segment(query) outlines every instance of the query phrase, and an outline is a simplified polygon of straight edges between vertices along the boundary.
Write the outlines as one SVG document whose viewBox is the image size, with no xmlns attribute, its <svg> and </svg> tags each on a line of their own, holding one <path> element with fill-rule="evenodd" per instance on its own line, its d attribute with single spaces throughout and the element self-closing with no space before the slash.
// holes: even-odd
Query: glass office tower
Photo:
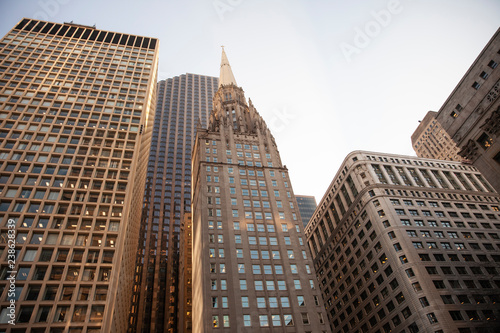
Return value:
<svg viewBox="0 0 500 333">
<path fill-rule="evenodd" d="M 179 263 L 181 228 L 185 212 L 191 211 L 191 159 L 192 143 L 196 134 L 197 122 L 205 126 L 212 107 L 212 99 L 218 84 L 218 78 L 188 73 L 158 82 L 157 89 L 157 105 L 152 137 L 152 144 L 150 149 L 144 203 L 144 212 L 141 225 L 141 238 L 138 252 L 134 303 L 130 332 L 176 332 L 178 324 L 184 328 L 185 321 L 178 322 L 178 308 L 179 296 Z"/>
</svg>

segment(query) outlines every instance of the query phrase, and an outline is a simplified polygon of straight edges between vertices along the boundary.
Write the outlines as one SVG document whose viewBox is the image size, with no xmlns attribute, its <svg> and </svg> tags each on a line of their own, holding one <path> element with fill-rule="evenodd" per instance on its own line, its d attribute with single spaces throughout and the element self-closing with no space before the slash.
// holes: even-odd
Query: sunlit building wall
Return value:
<svg viewBox="0 0 500 333">
<path fill-rule="evenodd" d="M 274 139 L 266 124 L 250 101 L 246 102 L 243 90 L 237 85 L 223 50 L 219 88 L 214 97 L 214 107 L 206 129 L 198 128 L 193 155 L 193 212 L 192 228 L 193 236 L 192 270 L 193 274 L 192 306 L 193 332 L 271 332 L 280 331 L 303 332 L 329 332 L 324 309 L 312 268 L 312 262 L 305 240 L 296 202 L 287 169 L 283 165 Z"/>
<path fill-rule="evenodd" d="M 112 32 L 70 23 L 59 24 L 23 18 L 0 42 L 0 228 L 2 248 L 0 255 L 0 320 L 3 332 L 126 332 L 132 294 L 142 201 L 146 176 L 147 159 L 154 115 L 158 48 L 158 39 Z M 7 266 L 7 223 L 11 218 L 16 223 L 16 291 L 14 297 L 9 296 L 6 278 L 11 275 Z M 17 303 L 15 325 L 6 325 L 9 304 L 12 299 Z"/>
<path fill-rule="evenodd" d="M 433 111 L 429 111 L 422 120 L 417 128 L 411 136 L 412 146 L 417 155 L 417 156 L 426 158 L 437 159 L 462 162 L 464 158 L 458 155 L 459 149 L 454 142 L 436 119 L 437 112 Z"/>
</svg>

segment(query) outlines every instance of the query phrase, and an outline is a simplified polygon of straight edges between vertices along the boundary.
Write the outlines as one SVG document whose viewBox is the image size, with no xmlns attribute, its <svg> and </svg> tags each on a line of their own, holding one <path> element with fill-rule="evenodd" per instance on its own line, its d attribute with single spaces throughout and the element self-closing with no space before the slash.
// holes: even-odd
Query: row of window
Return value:
<svg viewBox="0 0 500 333">
<path fill-rule="evenodd" d="M 276 260 L 281 259 L 280 250 L 274 250 L 270 251 L 268 250 L 250 250 L 250 259 L 262 259 L 267 260 L 272 258 Z M 244 254 L 243 249 L 236 249 L 236 258 L 244 258 Z M 287 257 L 290 259 L 295 259 L 295 254 L 294 250 L 287 250 Z M 307 260 L 307 253 L 305 250 L 301 250 L 302 258 Z M 224 258 L 224 249 L 219 249 L 219 258 Z M 210 253 L 210 257 L 215 257 L 215 249 L 209 249 Z M 306 265 L 308 272 L 310 272 L 309 266 Z M 222 257 L 221 254 L 221 250 L 222 250 Z"/>
<path fill-rule="evenodd" d="M 478 205 L 471 203 L 464 205 L 463 203 L 456 202 L 452 204 L 454 205 L 458 209 L 465 209 L 465 206 L 472 210 L 477 210 L 482 209 L 480 210 L 487 211 L 491 209 L 488 205 L 480 204 L 478 209 Z M 416 205 L 422 207 L 428 206 L 433 207 L 441 207 L 437 201 L 426 201 L 416 200 Z M 403 199 L 403 204 L 407 206 L 414 206 L 413 200 Z M 401 205 L 401 200 L 393 198 L 390 200 L 391 204 L 396 205 Z M 449 202 L 441 202 L 441 205 L 446 208 L 451 208 L 453 205 Z M 500 212 L 500 208 L 494 204 L 491 208 L 492 211 Z"/>
<path fill-rule="evenodd" d="M 106 219 L 98 219 L 94 221 L 93 219 L 82 219 L 80 224 L 79 218 L 63 217 L 52 216 L 52 223 L 50 223 L 51 217 L 39 216 L 33 216 L 25 215 L 20 221 L 18 216 L 9 216 L 9 218 L 0 215 L 1 220 L 4 221 L 3 225 L 6 226 L 9 219 L 13 219 L 16 223 L 17 228 L 21 232 L 26 231 L 22 228 L 30 228 L 33 226 L 37 229 L 44 229 L 48 227 L 51 229 L 64 229 L 65 231 L 78 229 L 84 231 L 100 231 L 119 232 L 120 222 L 119 220 L 110 221 L 108 224 Z"/>
<path fill-rule="evenodd" d="M 66 266 L 54 266 L 50 268 L 47 266 L 38 265 L 36 266 L 20 266 L 16 275 L 16 281 L 61 281 Z M 94 267 L 96 266 L 84 266 L 80 265 L 75 267 L 68 266 L 66 277 L 66 281 L 76 281 L 80 275 L 80 281 L 91 282 L 89 281 L 109 282 L 110 277 L 111 275 L 112 267 L 106 266 Z M 60 285 L 55 285 L 47 288 L 47 290 L 51 290 L 50 297 L 45 294 L 43 300 L 54 300 L 54 298 Z M 12 274 L 7 267 L 2 267 L 0 271 L 1 280 L 4 280 Z M 93 258 L 97 255 L 92 251 Z M 92 259 L 90 263 L 94 263 L 95 259 Z M 7 287 L 4 283 L 1 287 Z M 34 273 L 30 276 L 31 270 Z"/>
<path fill-rule="evenodd" d="M 109 56 L 112 56 L 116 50 L 117 56 L 139 56 L 151 59 L 154 52 L 153 50 L 147 50 L 136 47 L 126 47 L 118 45 L 114 45 L 104 44 L 99 41 L 87 41 L 67 38 L 56 35 L 42 35 L 35 33 L 26 33 L 23 31 L 14 31 L 3 38 L 2 42 L 9 43 L 9 45 L 17 45 L 24 46 L 24 44 L 22 43 L 31 42 L 35 44 L 47 45 L 47 48 L 54 46 L 55 42 L 60 42 L 58 48 L 55 50 L 63 50 L 63 47 L 68 47 L 75 48 L 75 50 L 82 49 L 82 53 L 93 51 L 94 52 L 101 52 L 98 54 L 103 55 L 107 52 Z M 0 47 L 4 47 L 5 45 L 0 45 Z M 75 54 L 81 52 L 75 52 Z M 33 21 L 34 23 L 38 21 Z"/>
<path fill-rule="evenodd" d="M 99 234 L 93 233 L 92 236 L 85 234 L 79 234 L 77 238 L 77 244 L 83 246 L 96 246 L 115 247 L 116 243 L 117 235 L 115 234 L 107 234 L 105 237 L 104 234 Z M 58 240 L 59 234 L 54 233 L 50 233 L 47 235 L 47 239 L 44 239 L 44 232 L 32 232 L 28 243 L 28 232 L 20 231 L 16 233 L 15 244 L 54 244 Z M 1 233 L 0 243 L 6 243 L 7 233 Z M 68 245 L 66 244 L 62 244 L 67 242 L 72 243 L 72 241 L 65 238 L 65 234 L 61 239 L 61 245 Z"/>
<path fill-rule="evenodd" d="M 492 195 L 485 196 L 464 194 L 450 193 L 433 192 L 406 190 L 396 190 L 384 188 L 385 195 L 392 196 L 398 195 L 402 197 L 410 197 L 434 199 L 434 198 L 448 200 L 475 201 L 483 202 L 500 203 L 498 196 Z M 450 202 L 441 201 L 442 206 L 450 209 L 452 207 Z M 372 190 L 368 191 L 370 197 L 374 197 L 376 193 Z M 456 207 L 464 208 L 464 204 L 457 203 Z"/>
<path fill-rule="evenodd" d="M 448 171 L 407 168 L 396 166 L 384 165 L 372 164 L 371 166 L 379 182 L 383 184 L 389 184 L 386 175 L 388 176 L 392 184 L 399 185 L 416 186 L 437 188 L 437 182 L 440 188 L 473 191 L 484 191 L 483 186 L 489 192 L 495 192 L 480 174 L 463 173 L 457 172 L 452 173 Z M 426 184 L 421 180 L 425 178 Z"/>
<path fill-rule="evenodd" d="M 251 266 L 252 270 L 251 271 L 253 275 L 259 275 L 263 274 L 268 275 L 277 274 L 275 275 L 280 275 L 284 274 L 283 265 L 276 264 L 268 265 L 253 264 Z M 226 263 L 210 263 L 209 271 L 213 274 L 217 273 L 222 274 L 226 273 Z M 245 273 L 245 263 L 237 263 L 237 272 L 241 274 Z M 290 270 L 292 274 L 298 274 L 298 266 L 295 264 L 290 264 Z M 209 254 L 210 258 L 215 258 L 215 249 L 209 249 Z M 220 258 L 224 258 L 224 250 L 219 249 L 218 254 Z M 309 265 L 305 265 L 305 267 L 307 274 L 311 274 L 311 270 Z M 242 256 L 237 258 L 243 258 L 243 254 Z M 258 259 L 257 257 L 250 259 Z M 236 251 L 238 252 L 238 248 Z M 217 271 L 217 267 L 219 268 Z"/>
<path fill-rule="evenodd" d="M 426 226 L 434 228 L 436 227 L 449 228 L 455 227 L 458 228 L 466 228 L 476 229 L 480 226 L 485 229 L 492 229 L 492 225 L 489 223 L 482 223 L 478 224 L 477 222 L 469 222 L 465 223 L 461 221 L 454 221 L 453 223 L 449 221 L 444 221 L 426 220 L 428 221 L 420 220 L 414 220 L 412 221 L 408 219 L 401 219 L 400 221 L 403 226 L 411 226 L 413 225 L 421 227 Z M 476 232 L 476 237 L 485 239 L 484 233 L 480 233 Z M 490 237 L 494 239 L 498 239 L 498 235 L 495 233 L 489 233 Z M 494 223 L 495 228 L 500 229 L 500 224 Z M 386 228 L 390 226 L 387 222 Z"/>
<path fill-rule="evenodd" d="M 36 113 L 38 114 L 31 115 L 36 109 L 33 107 L 18 105 L 13 113 L 13 118 L 8 119 L 19 119 L 18 126 L 16 129 L 23 130 L 27 128 L 22 126 L 26 126 L 29 122 L 34 123 L 53 123 L 55 118 L 51 116 L 59 115 L 62 118 L 79 118 L 80 120 L 89 119 L 93 121 L 100 120 L 106 122 L 110 121 L 114 123 L 122 122 L 125 123 L 140 123 L 141 110 L 135 110 L 133 111 L 129 109 L 124 110 L 118 109 L 114 109 L 114 110 L 107 108 L 103 110 L 101 107 L 96 110 L 97 112 L 80 112 L 73 109 L 69 112 L 66 110 L 62 110 L 52 111 L 48 114 Z M 0 115 L 0 119 L 7 119 L 8 113 L 2 112 Z M 17 112 L 22 113 L 22 118 L 17 118 Z M 54 107 L 59 109 L 64 105 L 54 105 Z M 0 101 L 1 101 L 7 97 L 0 97 Z M 5 93 L 12 92 L 7 90 L 3 92 Z M 27 129 L 35 131 L 35 126 L 34 129 Z M 120 114 L 124 114 L 121 117 Z"/>
<path fill-rule="evenodd" d="M 421 237 L 428 238 L 446 238 L 444 231 L 436 231 L 420 230 L 418 235 L 417 230 L 406 230 L 407 235 L 411 238 Z M 461 232 L 462 237 L 459 237 L 459 233 L 454 231 L 446 231 L 448 238 L 455 239 L 459 238 L 470 239 L 475 238 L 471 232 Z M 485 233 L 475 233 L 479 239 L 486 239 Z M 490 237 L 497 240 L 500 238 L 497 233 L 489 233 Z M 396 238 L 395 234 L 392 230 L 389 234 L 389 238 L 394 239 Z"/>
<path fill-rule="evenodd" d="M 442 217 L 446 217 L 445 212 L 441 211 L 436 211 L 432 212 L 428 210 L 421 210 L 421 213 L 417 210 L 409 209 L 408 211 L 409 215 L 414 216 L 420 216 L 420 215 L 429 217 L 431 216 Z M 395 209 L 396 215 L 407 215 L 405 209 Z M 462 218 L 472 218 L 472 215 L 468 212 L 460 212 Z M 485 216 L 481 213 L 473 213 L 475 219 L 485 219 Z M 447 211 L 449 217 L 459 217 L 457 212 Z M 382 210 L 378 210 L 379 217 L 384 217 L 386 213 Z M 486 214 L 487 217 L 491 219 L 497 219 L 496 215 L 492 214 Z"/>
<path fill-rule="evenodd" d="M 246 165 L 244 160 L 238 160 L 238 165 L 241 166 L 252 166 L 261 167 L 263 166 L 261 162 L 246 161 Z M 218 163 L 218 158 L 216 157 L 210 158 L 212 157 L 206 157 L 205 161 L 208 162 Z M 273 163 L 271 162 L 267 162 L 267 167 L 273 167 Z M 230 160 L 228 157 L 227 162 L 228 164 L 232 164 L 233 163 L 231 158 Z"/>
<path fill-rule="evenodd" d="M 442 249 L 449 249 L 464 250 L 469 249 L 465 243 L 454 243 L 453 248 L 449 242 L 441 242 L 440 244 Z M 425 248 L 430 249 L 439 249 L 438 243 L 434 242 L 426 242 Z M 494 251 L 495 247 L 490 243 L 485 243 L 481 245 L 483 245 L 484 249 L 490 251 Z M 417 249 L 423 249 L 424 247 L 423 242 L 412 242 L 413 246 Z M 470 249 L 479 250 L 483 249 L 476 243 L 470 243 L 469 245 Z M 497 244 L 497 246 L 500 250 L 500 244 Z"/>
<path fill-rule="evenodd" d="M 474 280 L 462 280 L 464 281 L 456 280 L 446 280 L 449 285 L 449 288 L 454 289 L 463 289 L 464 285 L 468 289 L 491 289 L 495 288 L 496 289 L 500 288 L 500 280 L 494 280 L 495 285 L 489 280 L 483 280 L 481 279 L 476 281 Z M 438 280 L 433 280 L 433 283 L 436 289 L 445 289 L 447 288 L 445 284 L 445 280 Z M 496 297 L 498 296 L 493 296 Z"/>
<path fill-rule="evenodd" d="M 276 314 L 274 315 L 258 315 L 258 322 L 256 317 L 254 321 L 257 321 L 259 327 L 279 327 L 283 326 L 287 327 L 294 326 L 293 316 L 290 314 L 279 315 L 281 314 Z M 229 315 L 221 315 L 219 320 L 219 315 L 212 315 L 212 328 L 226 327 L 230 327 L 229 319 Z M 256 323 L 252 324 L 252 315 L 243 315 L 243 327 L 257 327 Z M 310 324 L 308 314 L 304 313 L 302 316 L 302 322 L 305 326 Z M 321 313 L 317 314 L 321 316 Z"/>
<path fill-rule="evenodd" d="M 81 215 L 87 217 L 95 216 L 102 217 L 110 216 L 113 217 L 121 217 L 122 213 L 123 207 L 119 206 L 87 205 L 85 207 L 81 204 L 72 204 L 72 205 L 61 203 L 57 204 L 50 202 L 39 202 L 35 202 L 31 201 L 30 203 L 23 201 L 16 200 L 11 206 L 11 201 L 0 201 L 0 212 L 5 212 L 9 211 L 9 207 L 12 206 L 11 212 L 21 213 L 23 212 L 28 213 L 53 214 L 79 216 Z M 106 187 L 107 190 L 113 190 L 113 187 Z M 126 188 L 118 188 L 118 190 L 124 191 Z M 60 193 L 55 192 L 57 196 Z M 96 190 L 96 187 L 92 188 Z M 52 200 L 56 199 L 49 199 Z"/>
<path fill-rule="evenodd" d="M 256 297 L 257 308 L 290 308 L 290 301 L 288 296 L 275 297 L 271 296 L 271 297 Z M 250 300 L 249 296 L 241 296 L 241 300 L 242 308 L 250 308 Z M 305 297 L 301 295 L 297 295 L 297 305 L 300 307 L 306 307 Z M 319 306 L 319 300 L 317 296 L 314 296 L 315 306 Z M 212 298 L 217 298 L 216 296 Z"/>
<path fill-rule="evenodd" d="M 24 250 L 24 254 L 21 258 L 20 254 L 22 250 L 17 248 L 15 251 L 15 256 L 17 261 L 28 262 L 39 261 L 48 262 L 51 258 L 53 254 L 53 249 L 35 249 L 27 248 Z M 114 255 L 114 250 L 98 250 L 88 249 L 87 252 L 86 263 L 112 263 Z M 55 258 L 58 262 L 68 257 L 68 250 L 59 250 Z M 81 252 L 75 251 L 73 253 L 73 260 L 79 260 L 83 255 Z M 67 241 L 64 234 L 61 241 Z M 67 245 L 72 243 L 72 241 L 67 244 L 59 244 L 62 245 Z M 81 239 L 78 237 L 77 241 Z M 84 237 L 87 239 L 87 236 Z M 40 256 L 37 254 L 40 253 Z"/>
<path fill-rule="evenodd" d="M 69 306 L 61 305 L 57 306 L 52 318 L 52 306 L 38 306 L 38 311 L 33 319 L 32 318 L 35 306 L 27 306 L 21 306 L 16 320 L 17 323 L 29 323 L 32 319 L 35 323 L 52 322 L 56 323 L 65 322 L 101 322 L 103 318 L 105 305 L 79 305 Z M 9 309 L 4 307 L 0 313 L 0 322 L 5 324 L 9 322 Z M 71 312 L 71 307 L 74 310 Z"/>
<path fill-rule="evenodd" d="M 27 285 L 23 285 L 15 287 L 14 296 L 12 297 L 5 296 L 6 301 L 22 299 L 26 301 L 38 301 L 38 297 L 42 301 L 52 300 L 63 301 L 71 301 L 75 300 L 80 301 L 106 301 L 108 290 L 106 285 L 95 285 L 95 292 L 93 289 L 93 285 L 82 285 L 78 286 L 72 285 L 64 285 L 59 296 L 58 295 L 58 285 L 46 285 L 42 293 L 42 285 L 36 284 L 31 284 Z M 26 290 L 24 297 L 20 298 L 24 290 Z M 75 296 L 75 290 L 77 290 L 76 297 Z"/>
<path fill-rule="evenodd" d="M 408 165 L 425 166 L 445 168 L 452 169 L 456 169 L 473 171 L 477 171 L 476 167 L 459 164 L 447 164 L 436 162 L 432 162 L 416 160 L 410 160 L 387 157 L 376 156 L 366 155 L 368 160 L 384 162 L 389 162 L 394 163 L 401 164 L 401 162 Z"/>
</svg>

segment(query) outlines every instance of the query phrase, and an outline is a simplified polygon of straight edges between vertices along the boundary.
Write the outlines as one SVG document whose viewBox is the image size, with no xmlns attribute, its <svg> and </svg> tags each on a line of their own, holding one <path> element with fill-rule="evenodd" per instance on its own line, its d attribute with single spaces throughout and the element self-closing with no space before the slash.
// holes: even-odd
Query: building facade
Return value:
<svg viewBox="0 0 500 333">
<path fill-rule="evenodd" d="M 192 248 L 193 250 L 192 241 L 192 217 L 191 213 L 185 213 L 183 223 L 181 227 L 180 254 L 179 265 L 179 308 L 178 312 L 179 324 L 179 332 L 190 333 L 192 332 L 192 283 L 193 279 L 192 270 Z"/>
<path fill-rule="evenodd" d="M 436 119 L 437 112 L 433 111 L 429 111 L 425 116 L 411 137 L 412 146 L 418 157 L 462 162 L 465 159 L 458 154 L 460 150 Z"/>
<path fill-rule="evenodd" d="M 472 162 L 498 192 L 500 192 L 500 101 L 499 97 L 500 91 L 500 69 L 498 65 L 500 61 L 500 28 L 490 40 L 471 66 L 440 109 L 436 118 L 441 125 L 460 149 L 459 155 Z"/>
<path fill-rule="evenodd" d="M 179 307 L 179 284 L 182 279 L 179 273 L 181 226 L 184 220 L 184 214 L 191 211 L 191 161 L 192 145 L 195 136 L 197 123 L 206 126 L 212 106 L 212 99 L 218 85 L 218 78 L 188 73 L 170 79 L 159 81 L 157 87 L 157 102 L 149 157 L 144 204 L 144 211 L 141 226 L 134 293 L 135 300 L 131 313 L 130 332 L 177 332 L 177 326 L 185 326 L 184 320 L 178 321 Z"/>
<path fill-rule="evenodd" d="M 287 169 L 283 165 L 274 139 L 266 125 L 250 101 L 246 102 L 243 90 L 237 85 L 223 50 L 219 86 L 214 98 L 214 107 L 209 120 L 208 129 L 198 129 L 193 156 L 193 208 L 192 212 L 193 252 L 193 332 L 289 332 L 329 332 L 323 305 L 315 281 L 311 258 L 303 234 L 303 227 L 298 215 L 297 203 L 293 193 Z"/>
<path fill-rule="evenodd" d="M 304 228 L 305 228 L 310 219 L 313 215 L 316 209 L 317 205 L 316 200 L 314 196 L 297 195 L 295 196 L 297 201 L 299 211 Z"/>
<path fill-rule="evenodd" d="M 0 280 L 0 320 L 4 332 L 95 332 L 126 331 L 132 292 L 142 201 L 133 199 L 143 195 L 155 102 L 158 43 L 157 39 L 99 30 L 93 27 L 65 23 L 61 24 L 23 18 L 0 42 L 0 135 L 2 139 L 0 145 L 0 240 L 2 244 Z M 10 225 L 15 226 L 15 266 L 7 268 L 8 251 L 3 250 L 7 243 Z M 6 325 L 11 300 L 16 304 L 15 325 Z M 15 275 L 15 295 L 10 295 L 7 278 Z"/>
<path fill-rule="evenodd" d="M 306 230 L 307 239 L 312 253 L 320 287 L 327 308 L 328 318 L 333 332 L 419 332 L 452 333 L 496 332 L 500 330 L 499 316 L 500 274 L 500 198 L 474 166 L 453 162 L 397 155 L 357 151 L 347 156 L 320 203 Z"/>
</svg>

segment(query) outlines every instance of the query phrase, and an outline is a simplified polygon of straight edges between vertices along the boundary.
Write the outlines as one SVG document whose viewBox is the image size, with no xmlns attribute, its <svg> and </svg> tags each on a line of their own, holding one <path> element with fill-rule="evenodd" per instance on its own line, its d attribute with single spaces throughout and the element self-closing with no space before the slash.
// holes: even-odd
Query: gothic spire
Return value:
<svg viewBox="0 0 500 333">
<path fill-rule="evenodd" d="M 222 55 L 220 69 L 219 87 L 220 89 L 221 85 L 225 85 L 234 84 L 236 87 L 237 85 L 233 74 L 228 60 L 223 47 L 222 48 Z"/>
</svg>

